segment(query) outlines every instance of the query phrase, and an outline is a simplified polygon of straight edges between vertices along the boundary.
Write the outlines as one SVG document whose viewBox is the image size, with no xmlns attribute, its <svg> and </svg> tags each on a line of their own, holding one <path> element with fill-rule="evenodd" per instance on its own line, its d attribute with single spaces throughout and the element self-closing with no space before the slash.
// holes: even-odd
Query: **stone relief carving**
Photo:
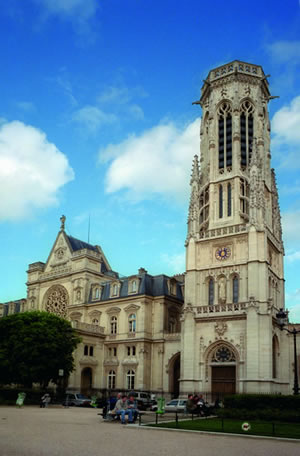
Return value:
<svg viewBox="0 0 300 456">
<path fill-rule="evenodd" d="M 227 331 L 228 327 L 228 325 L 224 322 L 216 322 L 214 326 L 215 331 L 219 336 L 223 336 L 226 331 Z"/>
</svg>

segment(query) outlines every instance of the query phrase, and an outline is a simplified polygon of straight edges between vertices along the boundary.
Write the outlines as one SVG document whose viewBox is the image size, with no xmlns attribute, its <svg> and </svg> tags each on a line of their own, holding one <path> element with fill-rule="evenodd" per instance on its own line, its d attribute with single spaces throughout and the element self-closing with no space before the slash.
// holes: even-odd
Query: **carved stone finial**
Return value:
<svg viewBox="0 0 300 456">
<path fill-rule="evenodd" d="M 65 227 L 65 222 L 66 218 L 63 214 L 60 218 L 61 223 L 61 227 L 60 229 L 64 231 Z"/>
</svg>

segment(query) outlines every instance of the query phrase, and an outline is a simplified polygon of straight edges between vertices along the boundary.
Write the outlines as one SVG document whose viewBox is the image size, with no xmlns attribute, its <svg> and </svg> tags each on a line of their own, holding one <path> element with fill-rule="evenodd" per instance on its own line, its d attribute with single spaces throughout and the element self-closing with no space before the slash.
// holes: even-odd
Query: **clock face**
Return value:
<svg viewBox="0 0 300 456">
<path fill-rule="evenodd" d="M 217 260 L 225 260 L 229 258 L 231 253 L 231 251 L 229 247 L 220 247 L 222 248 L 217 248 L 216 251 L 215 255 Z"/>
</svg>

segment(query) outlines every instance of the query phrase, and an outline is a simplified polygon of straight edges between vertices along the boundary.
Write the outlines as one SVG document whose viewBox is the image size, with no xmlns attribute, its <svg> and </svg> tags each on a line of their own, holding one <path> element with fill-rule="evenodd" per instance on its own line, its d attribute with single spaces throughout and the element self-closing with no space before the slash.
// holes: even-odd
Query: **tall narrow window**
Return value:
<svg viewBox="0 0 300 456">
<path fill-rule="evenodd" d="M 241 178 L 240 178 L 240 210 L 242 214 L 242 216 L 248 215 L 249 213 L 249 185 L 248 183 L 245 179 Z"/>
<path fill-rule="evenodd" d="M 244 168 L 248 166 L 251 160 L 252 151 L 253 143 L 253 137 L 254 133 L 253 128 L 253 115 L 254 109 L 252 104 L 248 101 L 244 101 L 241 107 L 240 124 L 241 151 L 241 166 Z"/>
<path fill-rule="evenodd" d="M 116 385 L 116 375 L 115 371 L 111 370 L 110 372 L 109 370 L 108 379 L 108 388 L 109 390 L 114 389 L 115 389 Z"/>
<path fill-rule="evenodd" d="M 129 325 L 129 332 L 131 333 L 135 333 L 136 329 L 136 315 L 134 314 L 130 314 L 128 319 Z"/>
<path fill-rule="evenodd" d="M 239 299 L 239 278 L 236 276 L 235 275 L 232 282 L 233 290 L 233 303 L 238 303 Z"/>
<path fill-rule="evenodd" d="M 84 348 L 84 355 L 87 356 L 88 356 L 88 351 L 89 349 L 87 345 L 85 345 Z"/>
<path fill-rule="evenodd" d="M 127 388 L 128 390 L 132 390 L 134 389 L 135 381 L 135 374 L 133 370 L 129 370 L 128 372 L 127 370 Z"/>
<path fill-rule="evenodd" d="M 209 305 L 213 305 L 214 303 L 214 282 L 213 278 L 210 278 L 208 285 L 208 303 Z"/>
<path fill-rule="evenodd" d="M 111 334 L 116 334 L 117 332 L 117 318 L 116 316 L 112 316 L 111 319 Z"/>
<path fill-rule="evenodd" d="M 219 218 L 222 218 L 223 216 L 223 189 L 222 185 L 219 185 Z"/>
<path fill-rule="evenodd" d="M 218 141 L 219 163 L 219 170 L 232 166 L 232 120 L 231 107 L 229 103 L 225 102 L 220 106 L 218 113 Z"/>
<path fill-rule="evenodd" d="M 136 292 L 137 288 L 136 286 L 136 282 L 135 279 L 132 283 L 132 291 L 133 293 Z"/>
<path fill-rule="evenodd" d="M 227 185 L 227 215 L 228 217 L 232 215 L 231 197 L 231 185 L 229 182 Z"/>
<path fill-rule="evenodd" d="M 95 347 L 91 346 L 89 348 L 89 356 L 93 356 L 94 354 L 94 348 Z"/>
</svg>

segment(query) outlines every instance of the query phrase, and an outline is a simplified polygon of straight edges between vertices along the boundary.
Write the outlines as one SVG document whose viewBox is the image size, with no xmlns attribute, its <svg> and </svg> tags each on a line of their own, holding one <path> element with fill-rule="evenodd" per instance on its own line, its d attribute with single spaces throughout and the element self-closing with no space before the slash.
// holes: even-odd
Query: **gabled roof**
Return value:
<svg viewBox="0 0 300 456">
<path fill-rule="evenodd" d="M 81 250 L 82 249 L 86 249 L 94 251 L 99 252 L 99 251 L 97 247 L 85 242 L 75 238 L 71 236 L 66 235 L 66 236 L 69 241 L 71 247 L 73 251 Z"/>
</svg>

